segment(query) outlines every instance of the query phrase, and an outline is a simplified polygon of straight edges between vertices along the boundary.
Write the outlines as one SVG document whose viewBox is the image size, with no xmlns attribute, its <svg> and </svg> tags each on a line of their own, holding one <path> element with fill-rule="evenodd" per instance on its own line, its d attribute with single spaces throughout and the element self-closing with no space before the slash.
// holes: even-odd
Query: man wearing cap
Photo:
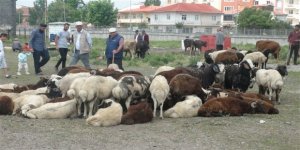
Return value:
<svg viewBox="0 0 300 150">
<path fill-rule="evenodd" d="M 80 22 L 76 22 L 76 30 L 74 34 L 73 35 L 74 46 L 74 52 L 73 57 L 71 61 L 70 66 L 76 65 L 77 64 L 80 59 L 86 68 L 89 69 L 91 68 L 89 62 L 89 54 L 91 50 L 92 46 L 92 39 L 90 35 L 87 31 L 83 29 L 83 23 L 79 21 Z"/>
<path fill-rule="evenodd" d="M 118 34 L 116 28 L 110 28 L 109 31 L 109 36 L 106 42 L 106 49 L 105 53 L 107 61 L 107 66 L 110 64 L 114 63 L 118 65 L 119 69 L 125 70 L 124 69 L 122 65 L 123 53 L 124 42 L 124 38 L 122 36 Z"/>
<path fill-rule="evenodd" d="M 43 75 L 41 68 L 43 66 L 48 62 L 50 58 L 49 55 L 48 51 L 46 47 L 45 38 L 45 31 L 47 27 L 47 25 L 45 24 L 40 24 L 40 28 L 32 31 L 30 40 L 29 45 L 33 50 L 33 55 L 35 71 L 36 75 Z"/>
<path fill-rule="evenodd" d="M 61 57 L 58 61 L 56 65 L 55 66 L 56 71 L 58 71 L 58 66 L 59 68 L 60 64 L 62 64 L 62 68 L 65 68 L 65 66 L 67 58 L 68 46 L 68 42 L 70 42 L 70 34 L 68 30 L 69 30 L 69 25 L 70 24 L 66 23 L 65 22 L 63 30 L 61 31 L 57 34 L 56 35 L 55 39 L 56 49 L 58 49 Z"/>
</svg>

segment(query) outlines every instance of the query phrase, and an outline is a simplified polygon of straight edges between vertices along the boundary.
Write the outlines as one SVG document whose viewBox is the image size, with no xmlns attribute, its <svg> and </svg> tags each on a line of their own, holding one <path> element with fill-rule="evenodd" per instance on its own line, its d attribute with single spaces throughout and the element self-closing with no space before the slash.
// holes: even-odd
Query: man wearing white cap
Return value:
<svg viewBox="0 0 300 150">
<path fill-rule="evenodd" d="M 109 36 L 106 42 L 106 49 L 105 53 L 107 61 L 107 67 L 110 64 L 114 63 L 118 65 L 119 69 L 125 70 L 124 69 L 122 65 L 123 53 L 124 42 L 124 38 L 120 35 L 117 32 L 116 28 L 110 28 L 109 31 Z"/>
<path fill-rule="evenodd" d="M 76 25 L 76 29 L 77 29 L 73 35 L 73 41 L 75 46 L 74 47 L 74 52 L 73 57 L 71 61 L 70 66 L 72 66 L 77 64 L 80 59 L 86 68 L 89 69 L 91 68 L 89 62 L 89 54 L 91 50 L 92 44 L 92 40 L 90 35 L 87 31 L 83 29 L 83 23 L 79 21 L 74 25 Z"/>
</svg>

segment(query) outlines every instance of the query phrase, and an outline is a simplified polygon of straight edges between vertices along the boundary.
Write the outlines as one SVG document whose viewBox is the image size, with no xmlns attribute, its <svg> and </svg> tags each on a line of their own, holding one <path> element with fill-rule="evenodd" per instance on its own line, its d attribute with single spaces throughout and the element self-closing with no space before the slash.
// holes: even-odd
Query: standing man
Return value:
<svg viewBox="0 0 300 150">
<path fill-rule="evenodd" d="M 107 61 L 107 66 L 110 64 L 114 63 L 118 65 L 119 69 L 125 70 L 124 69 L 122 65 L 123 53 L 124 42 L 124 38 L 122 36 L 118 34 L 116 28 L 110 28 L 109 31 L 109 36 L 106 42 L 106 49 L 105 53 Z"/>
<path fill-rule="evenodd" d="M 47 27 L 47 25 L 45 24 L 40 24 L 40 25 L 39 29 L 33 30 L 31 34 L 31 37 L 29 45 L 33 50 L 33 55 L 35 71 L 36 75 L 43 75 L 41 68 L 43 66 L 49 61 L 50 57 L 49 58 L 49 53 L 46 47 L 45 38 L 45 31 Z"/>
<path fill-rule="evenodd" d="M 216 38 L 216 50 L 223 50 L 223 45 L 225 37 L 223 32 L 222 29 L 223 28 L 219 28 L 217 29 Z"/>
<path fill-rule="evenodd" d="M 300 46 L 299 47 L 300 43 L 300 25 L 296 25 L 294 29 L 295 30 L 291 32 L 288 37 L 289 47 L 290 48 L 289 55 L 287 61 L 287 65 L 291 64 L 290 63 L 290 60 L 292 56 L 293 53 L 294 57 L 294 65 L 297 65 L 297 61 L 298 53 Z"/>
<path fill-rule="evenodd" d="M 0 69 L 3 69 L 3 73 L 5 77 L 5 78 L 9 78 L 11 77 L 8 73 L 7 69 L 7 65 L 5 57 L 3 42 L 1 41 L 5 41 L 7 38 L 8 34 L 4 33 L 1 33 L 0 36 Z"/>
<path fill-rule="evenodd" d="M 141 58 L 144 58 L 145 57 L 145 53 L 149 50 L 149 35 L 144 31 L 146 30 L 142 30 L 142 37 L 143 45 L 144 43 L 143 49 L 141 53 Z"/>
<path fill-rule="evenodd" d="M 139 41 L 142 41 L 142 37 L 140 33 L 139 34 L 139 30 L 136 30 L 135 32 L 134 39 L 137 44 Z"/>
<path fill-rule="evenodd" d="M 59 32 L 56 36 L 55 39 L 56 49 L 58 49 L 61 57 L 58 61 L 56 65 L 55 66 L 55 70 L 58 71 L 58 66 L 59 68 L 60 64 L 62 64 L 62 68 L 65 68 L 65 66 L 67 58 L 68 46 L 68 42 L 70 42 L 70 34 L 68 30 L 69 30 L 69 25 L 70 24 L 66 23 L 64 25 L 63 31 Z"/>
<path fill-rule="evenodd" d="M 87 31 L 83 29 L 83 23 L 79 21 L 80 22 L 76 22 L 76 30 L 73 36 L 74 45 L 74 52 L 73 57 L 71 61 L 70 66 L 76 65 L 80 59 L 83 64 L 84 64 L 85 68 L 90 69 L 89 56 L 92 46 L 92 39 L 90 35 Z"/>
</svg>

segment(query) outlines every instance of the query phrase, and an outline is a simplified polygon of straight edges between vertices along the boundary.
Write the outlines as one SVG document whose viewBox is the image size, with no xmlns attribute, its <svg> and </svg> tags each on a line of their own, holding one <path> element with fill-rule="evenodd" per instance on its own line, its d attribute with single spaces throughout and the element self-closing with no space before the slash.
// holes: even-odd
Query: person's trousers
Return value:
<svg viewBox="0 0 300 150">
<path fill-rule="evenodd" d="M 216 50 L 223 50 L 223 45 L 216 45 Z"/>
<path fill-rule="evenodd" d="M 85 68 L 90 69 L 91 69 L 89 62 L 89 53 L 80 54 L 80 50 L 75 50 L 74 55 L 73 53 L 73 57 L 71 61 L 70 66 L 73 66 L 77 64 L 80 59 L 83 64 L 84 64 Z"/>
<path fill-rule="evenodd" d="M 28 64 L 26 62 L 24 63 L 19 62 L 18 65 L 18 72 L 22 72 L 20 71 L 24 68 L 26 73 L 29 73 L 28 68 Z"/>
<path fill-rule="evenodd" d="M 60 65 L 61 64 L 62 64 L 62 68 L 65 68 L 65 66 L 67 58 L 68 48 L 59 48 L 59 51 L 61 58 L 60 58 L 55 66 L 57 69 Z"/>
<path fill-rule="evenodd" d="M 34 66 L 36 75 L 37 74 L 41 72 L 41 71 L 40 67 L 44 66 L 49 60 L 50 59 L 48 50 L 39 51 L 35 50 L 33 52 Z"/>
<path fill-rule="evenodd" d="M 290 48 L 289 56 L 288 57 L 287 64 L 289 65 L 291 57 L 292 57 L 293 54 L 294 56 L 293 62 L 295 66 L 296 64 L 297 66 L 297 61 L 299 48 L 300 46 L 298 45 L 291 45 Z"/>
<path fill-rule="evenodd" d="M 115 58 L 113 63 L 112 61 L 112 58 L 107 58 L 107 68 L 110 64 L 114 63 L 118 65 L 119 69 L 124 70 L 123 66 L 122 65 L 122 58 Z"/>
</svg>

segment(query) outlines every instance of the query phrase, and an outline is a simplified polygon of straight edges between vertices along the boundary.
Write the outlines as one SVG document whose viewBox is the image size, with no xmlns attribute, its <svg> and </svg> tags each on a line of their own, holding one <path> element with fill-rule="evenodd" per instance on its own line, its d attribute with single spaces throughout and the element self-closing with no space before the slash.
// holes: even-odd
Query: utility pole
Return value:
<svg viewBox="0 0 300 150">
<path fill-rule="evenodd" d="M 47 12 L 48 14 L 47 4 L 47 0 L 45 0 L 45 24 L 47 24 L 48 17 Z M 48 47 L 48 43 L 47 45 L 48 41 L 48 28 L 50 27 L 46 28 L 45 33 L 45 43 L 46 47 Z"/>
<path fill-rule="evenodd" d="M 65 15 L 66 17 L 65 12 L 65 0 L 63 0 L 63 4 L 64 14 L 63 12 L 64 18 L 64 22 L 66 22 L 66 18 Z"/>
</svg>

